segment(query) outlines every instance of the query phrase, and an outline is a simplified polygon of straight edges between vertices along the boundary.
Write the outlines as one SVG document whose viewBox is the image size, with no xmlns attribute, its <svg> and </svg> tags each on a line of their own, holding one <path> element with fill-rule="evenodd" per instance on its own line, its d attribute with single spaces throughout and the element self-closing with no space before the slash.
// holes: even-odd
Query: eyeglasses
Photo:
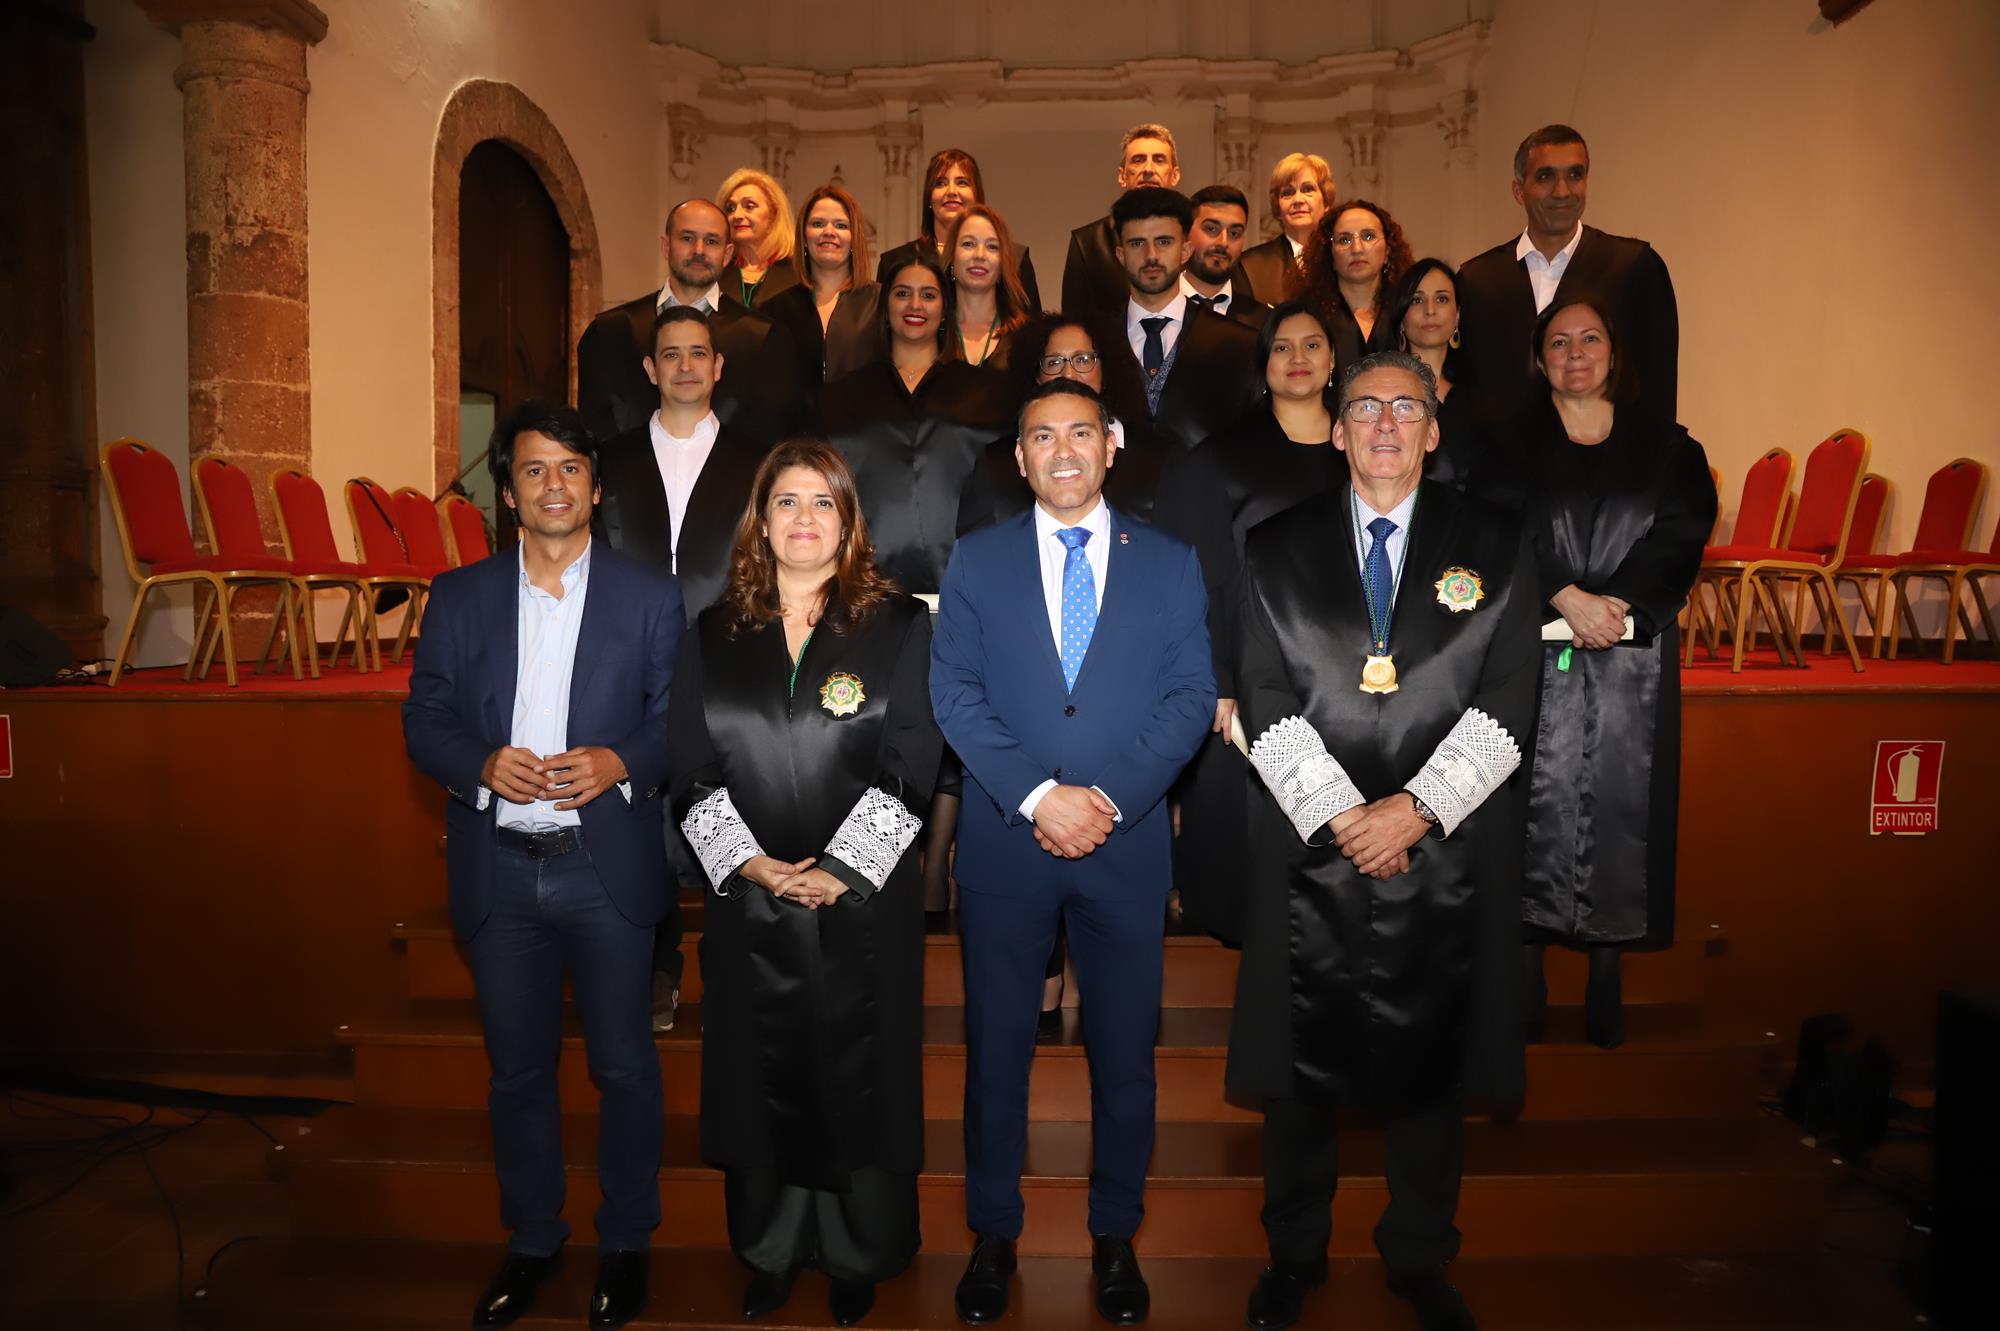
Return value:
<svg viewBox="0 0 2000 1331">
<path fill-rule="evenodd" d="M 1426 420 L 1430 414 L 1428 403 L 1423 399 L 1400 397 L 1387 401 L 1373 397 L 1358 397 L 1348 401 L 1343 408 L 1343 415 L 1349 420 L 1358 424 L 1371 424 L 1377 422 L 1386 406 L 1393 421 L 1400 424 L 1414 424 Z"/>
<path fill-rule="evenodd" d="M 1068 356 L 1054 354 L 1043 356 L 1039 362 L 1040 371 L 1046 376 L 1053 377 L 1063 374 L 1066 368 L 1072 368 L 1079 374 L 1087 374 L 1098 364 L 1099 356 L 1093 351 L 1081 351 Z"/>
</svg>

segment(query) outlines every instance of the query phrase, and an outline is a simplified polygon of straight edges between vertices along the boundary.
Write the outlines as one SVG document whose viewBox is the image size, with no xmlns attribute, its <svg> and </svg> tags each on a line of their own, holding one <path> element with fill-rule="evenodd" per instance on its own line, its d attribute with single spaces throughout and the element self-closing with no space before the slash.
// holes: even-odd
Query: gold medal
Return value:
<svg viewBox="0 0 2000 1331">
<path fill-rule="evenodd" d="M 866 697 L 861 678 L 847 672 L 836 672 L 829 675 L 820 690 L 821 707 L 835 717 L 844 717 L 856 715 Z"/>
<path fill-rule="evenodd" d="M 1372 653 L 1365 658 L 1359 691 L 1372 694 L 1386 694 L 1396 692 L 1399 688 L 1396 670 L 1392 655 L 1385 653 Z"/>
</svg>

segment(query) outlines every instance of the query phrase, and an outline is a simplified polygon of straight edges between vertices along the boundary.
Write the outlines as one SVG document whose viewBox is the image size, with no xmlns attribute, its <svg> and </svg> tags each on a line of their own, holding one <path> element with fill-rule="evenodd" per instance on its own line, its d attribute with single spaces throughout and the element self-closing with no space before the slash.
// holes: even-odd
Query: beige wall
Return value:
<svg viewBox="0 0 2000 1331">
<path fill-rule="evenodd" d="M 1499 0 L 1481 78 L 1481 232 L 1497 242 L 1523 225 L 1507 190 L 1512 148 L 1534 126 L 1566 120 L 1589 137 L 1593 160 L 1588 220 L 1604 230 L 1647 237 L 1670 264 L 1680 304 L 1680 414 L 1723 473 L 1724 512 L 1731 518 L 1746 466 L 1771 445 L 1787 447 L 1797 460 L 1836 427 L 1855 426 L 1872 439 L 1871 468 L 1894 483 L 1886 535 L 1892 549 L 1908 548 L 1928 473 L 1961 454 L 2000 469 L 2000 437 L 1988 414 L 2000 277 L 1992 256 L 2000 199 L 2000 153 L 1992 128 L 2000 118 L 2000 8 L 1987 0 L 1880 0 L 1837 29 L 1814 20 L 1814 5 L 1767 0 L 1687 0 L 1671 5 Z M 1981 546 L 1991 537 L 2000 502 L 1990 495 L 1974 533 Z"/>
</svg>

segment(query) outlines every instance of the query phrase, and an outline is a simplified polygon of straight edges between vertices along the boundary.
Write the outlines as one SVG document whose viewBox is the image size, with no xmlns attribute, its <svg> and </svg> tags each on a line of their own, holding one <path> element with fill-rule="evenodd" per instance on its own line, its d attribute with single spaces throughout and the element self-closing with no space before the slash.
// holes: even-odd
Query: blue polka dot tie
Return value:
<svg viewBox="0 0 2000 1331">
<path fill-rule="evenodd" d="M 1098 613 L 1094 574 L 1084 549 L 1091 535 L 1089 529 L 1067 528 L 1055 533 L 1067 550 L 1063 569 L 1060 656 L 1067 686 L 1072 690 L 1091 641 Z"/>
<path fill-rule="evenodd" d="M 1377 517 L 1368 524 L 1366 530 L 1373 539 L 1365 554 L 1364 572 L 1371 623 L 1371 633 L 1380 648 L 1386 638 L 1389 620 L 1393 610 L 1395 587 L 1387 550 L 1387 540 L 1397 529 L 1397 524 L 1385 517 Z"/>
</svg>

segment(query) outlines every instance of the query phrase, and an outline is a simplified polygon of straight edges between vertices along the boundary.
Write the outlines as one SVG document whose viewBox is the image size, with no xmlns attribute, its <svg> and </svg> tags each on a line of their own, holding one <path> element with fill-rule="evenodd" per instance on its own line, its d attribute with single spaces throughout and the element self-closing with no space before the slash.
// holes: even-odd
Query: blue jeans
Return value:
<svg viewBox="0 0 2000 1331">
<path fill-rule="evenodd" d="M 654 928 L 634 925 L 619 913 L 584 850 L 540 861 L 503 846 L 496 849 L 494 906 L 481 929 L 466 943 L 492 1072 L 488 1096 L 503 1223 L 511 1232 L 509 1251 L 536 1256 L 553 1255 L 567 1239 L 571 1228 L 561 1217 L 565 1188 L 557 1072 L 562 1037 L 562 976 L 566 966 L 586 1042 L 589 1069 L 600 1094 L 598 1170 L 603 1199 L 595 1217 L 599 1251 L 644 1250 L 660 1220 L 657 1178 L 663 1154 L 664 1116 L 659 1062 L 651 1028 L 650 991 Z"/>
</svg>

